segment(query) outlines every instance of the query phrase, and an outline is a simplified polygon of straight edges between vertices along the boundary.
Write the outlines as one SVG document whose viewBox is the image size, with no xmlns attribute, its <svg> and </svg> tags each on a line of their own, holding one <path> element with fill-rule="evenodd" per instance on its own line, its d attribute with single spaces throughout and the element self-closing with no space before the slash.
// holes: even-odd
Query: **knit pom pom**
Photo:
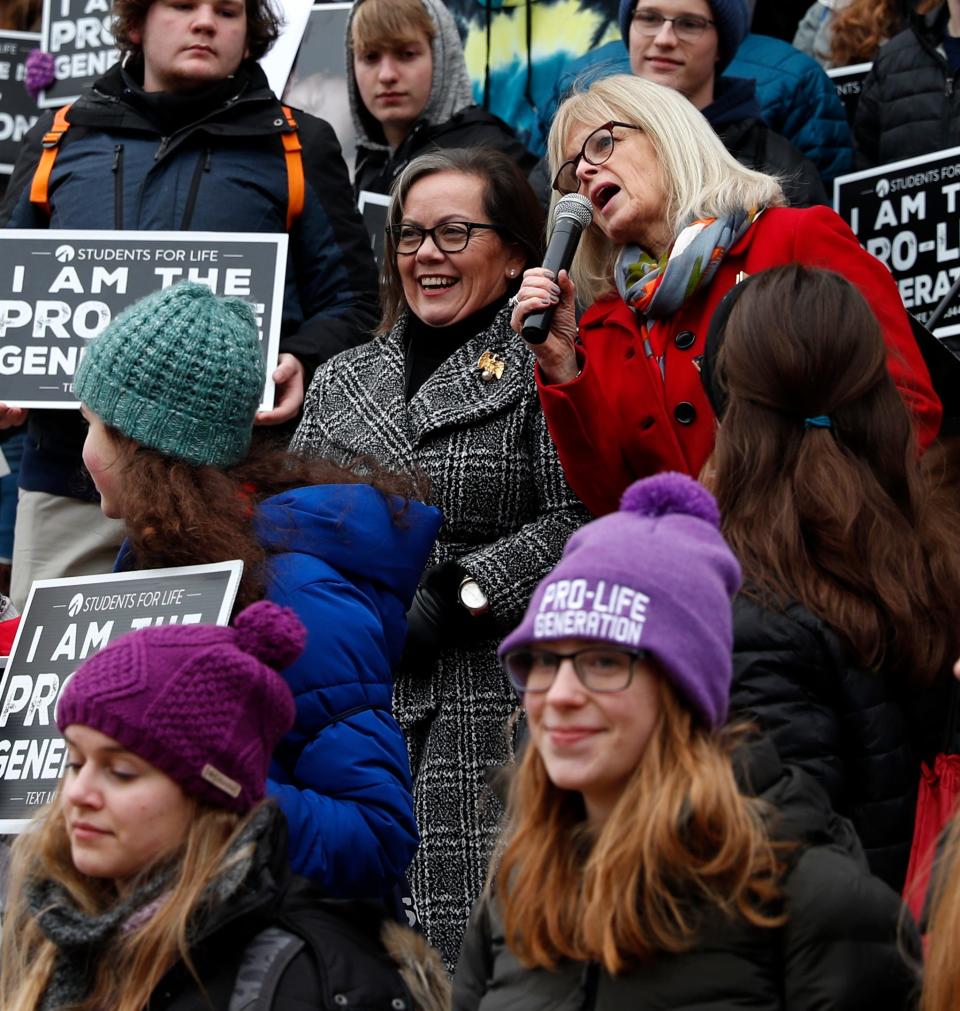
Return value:
<svg viewBox="0 0 960 1011">
<path fill-rule="evenodd" d="M 306 630 L 294 611 L 265 600 L 253 603 L 234 618 L 235 641 L 238 648 L 254 656 L 277 671 L 284 669 L 296 660 L 303 651 L 306 641 Z"/>
<path fill-rule="evenodd" d="M 620 510 L 650 517 L 670 515 L 689 515 L 709 523 L 719 529 L 720 518 L 715 499 L 705 488 L 688 475 L 672 472 L 667 472 L 639 480 L 630 485 L 623 494 L 620 505 Z"/>
</svg>

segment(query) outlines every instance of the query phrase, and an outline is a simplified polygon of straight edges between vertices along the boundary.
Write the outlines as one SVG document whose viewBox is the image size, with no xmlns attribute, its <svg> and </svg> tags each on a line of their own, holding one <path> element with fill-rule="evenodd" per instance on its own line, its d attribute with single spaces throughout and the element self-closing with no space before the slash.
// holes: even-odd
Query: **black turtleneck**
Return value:
<svg viewBox="0 0 960 1011">
<path fill-rule="evenodd" d="M 439 366 L 468 341 L 487 329 L 507 300 L 505 295 L 468 316 L 448 326 L 433 327 L 423 322 L 410 311 L 405 337 L 405 397 L 408 402 Z"/>
<path fill-rule="evenodd" d="M 228 100 L 243 92 L 249 82 L 249 70 L 243 62 L 235 74 L 207 86 L 186 93 L 146 92 L 143 88 L 143 64 L 141 58 L 128 61 L 121 70 L 127 99 L 156 126 L 162 135 L 168 136 L 202 119 L 223 105 Z"/>
</svg>

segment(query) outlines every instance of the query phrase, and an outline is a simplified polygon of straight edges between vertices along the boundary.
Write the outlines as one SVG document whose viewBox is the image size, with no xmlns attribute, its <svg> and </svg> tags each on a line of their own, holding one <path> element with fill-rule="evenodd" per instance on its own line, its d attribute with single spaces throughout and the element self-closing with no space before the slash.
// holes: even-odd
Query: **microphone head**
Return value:
<svg viewBox="0 0 960 1011">
<path fill-rule="evenodd" d="M 554 224 L 562 218 L 573 218 L 583 230 L 592 222 L 593 212 L 592 204 L 588 198 L 578 193 L 563 195 L 556 204 L 554 214 Z"/>
</svg>

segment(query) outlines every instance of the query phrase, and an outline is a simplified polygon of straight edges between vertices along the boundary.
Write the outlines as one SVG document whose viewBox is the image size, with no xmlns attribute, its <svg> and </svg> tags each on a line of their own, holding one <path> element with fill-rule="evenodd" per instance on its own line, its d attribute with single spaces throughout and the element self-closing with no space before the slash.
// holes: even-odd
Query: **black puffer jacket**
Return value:
<svg viewBox="0 0 960 1011">
<path fill-rule="evenodd" d="M 947 3 L 925 16 L 913 15 L 911 28 L 897 35 L 882 47 L 863 85 L 854 125 L 855 168 L 863 169 L 960 145 L 960 71 L 952 72 L 938 47 L 943 39 L 949 14 Z"/>
<path fill-rule="evenodd" d="M 798 842 L 785 883 L 788 920 L 782 928 L 765 930 L 716 915 L 705 926 L 694 949 L 681 955 L 659 955 L 653 963 L 613 978 L 593 964 L 566 963 L 553 972 L 524 969 L 506 945 L 496 905 L 482 900 L 474 909 L 454 982 L 454 1011 L 716 1011 L 740 1008 L 809 1011 L 817 1007 L 837 1011 L 903 1011 L 915 984 L 898 945 L 899 898 L 890 889 L 867 872 L 862 852 L 849 824 L 835 814 L 822 790 L 801 770 L 783 767 L 771 742 L 762 739 L 750 747 L 741 779 L 773 808 L 771 831 L 775 838 Z M 901 943 L 915 956 L 916 938 L 908 923 Z"/>
<path fill-rule="evenodd" d="M 734 603 L 734 678 L 731 697 L 731 714 L 749 717 L 770 733 L 783 760 L 805 769 L 824 787 L 837 811 L 854 822 L 872 871 L 898 891 L 904 883 L 912 836 L 923 741 L 933 753 L 940 738 L 935 722 L 926 711 L 931 695 L 906 696 L 890 679 L 852 664 L 836 634 L 799 604 L 777 612 L 741 595 Z"/>
</svg>

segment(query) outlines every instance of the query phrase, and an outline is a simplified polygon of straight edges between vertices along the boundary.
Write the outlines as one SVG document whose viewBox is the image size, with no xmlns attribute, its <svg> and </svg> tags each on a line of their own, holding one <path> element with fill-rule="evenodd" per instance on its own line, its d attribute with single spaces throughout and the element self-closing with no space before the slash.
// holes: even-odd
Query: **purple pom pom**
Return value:
<svg viewBox="0 0 960 1011">
<path fill-rule="evenodd" d="M 234 621 L 235 641 L 238 648 L 254 656 L 277 671 L 284 669 L 296 660 L 302 653 L 306 642 L 306 630 L 294 611 L 264 600 L 252 604 L 235 617 Z"/>
<path fill-rule="evenodd" d="M 709 523 L 719 530 L 720 518 L 715 499 L 705 488 L 688 475 L 672 472 L 666 472 L 632 483 L 623 494 L 620 505 L 620 510 L 650 517 L 670 515 L 689 515 Z"/>
</svg>

